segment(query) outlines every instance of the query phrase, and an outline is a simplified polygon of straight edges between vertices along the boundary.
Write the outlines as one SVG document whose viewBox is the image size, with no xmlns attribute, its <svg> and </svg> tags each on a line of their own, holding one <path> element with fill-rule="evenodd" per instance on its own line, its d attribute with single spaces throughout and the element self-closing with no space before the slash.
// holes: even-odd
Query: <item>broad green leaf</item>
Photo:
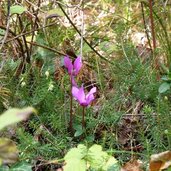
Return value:
<svg viewBox="0 0 171 171">
<path fill-rule="evenodd" d="M 99 151 L 97 152 L 102 152 L 102 146 L 100 145 L 95 144 L 89 148 L 89 152 L 94 152 L 92 153 Z"/>
<path fill-rule="evenodd" d="M 117 171 L 120 171 L 120 166 L 118 162 L 115 158 L 111 156 L 108 160 L 103 168 L 103 170 L 108 171 L 115 171 L 113 170 Z"/>
<path fill-rule="evenodd" d="M 169 74 L 169 69 L 166 65 L 161 63 L 160 65 L 162 69 L 163 69 L 165 73 Z"/>
<path fill-rule="evenodd" d="M 92 51 L 92 50 L 86 43 L 85 45 L 84 43 L 83 48 L 84 53 L 88 53 Z"/>
<path fill-rule="evenodd" d="M 18 159 L 18 151 L 16 145 L 12 140 L 5 138 L 0 138 L 0 165 L 3 164 L 8 164 L 15 163 Z"/>
<path fill-rule="evenodd" d="M 27 108 L 20 109 L 16 108 L 13 108 L 8 110 L 1 115 L 0 116 L 0 130 L 9 125 L 20 122 L 20 121 L 25 120 L 28 118 L 31 113 L 36 113 L 35 109 L 31 107 L 27 107 Z"/>
<path fill-rule="evenodd" d="M 168 79 L 171 80 L 171 72 L 169 71 L 168 75 Z"/>
<path fill-rule="evenodd" d="M 52 17 L 55 16 L 60 16 L 58 17 L 63 16 L 65 16 L 63 12 L 62 12 L 60 8 L 54 8 L 56 9 L 49 10 L 47 13 L 47 17 L 45 18 L 51 18 L 52 15 Z"/>
<path fill-rule="evenodd" d="M 32 171 L 32 166 L 29 164 L 25 162 L 20 162 L 18 163 L 13 166 L 12 167 L 11 169 L 10 167 L 10 171 Z"/>
<path fill-rule="evenodd" d="M 82 160 L 74 158 L 72 159 L 71 159 L 67 161 L 66 160 L 66 165 L 64 167 L 64 171 L 86 171 L 86 164 L 85 160 Z"/>
<path fill-rule="evenodd" d="M 165 82 L 161 84 L 158 91 L 160 92 L 158 93 L 163 93 L 170 89 L 170 84 L 166 82 Z"/>
<path fill-rule="evenodd" d="M 11 15 L 14 14 L 22 14 L 25 10 L 26 12 L 26 8 L 22 6 L 16 5 L 10 7 L 10 11 Z"/>
<path fill-rule="evenodd" d="M 4 165 L 0 165 L 0 171 L 9 171 L 9 166 Z"/>
<path fill-rule="evenodd" d="M 102 151 L 102 147 L 100 145 L 96 145 L 97 144 L 93 145 L 93 146 L 89 148 L 87 157 L 92 168 L 95 169 L 101 169 L 105 164 L 108 158 L 108 154 L 106 152 Z"/>
<path fill-rule="evenodd" d="M 171 167 L 167 168 L 167 170 L 165 171 L 171 171 Z"/>
<path fill-rule="evenodd" d="M 18 67 L 21 62 L 21 59 L 15 60 L 17 61 L 11 60 L 10 58 L 6 60 L 5 66 L 8 67 L 13 71 Z"/>
<path fill-rule="evenodd" d="M 82 130 L 77 130 L 74 135 L 74 137 L 77 137 L 83 134 L 83 130 L 81 129 Z"/>
<path fill-rule="evenodd" d="M 44 61 L 44 66 L 43 64 L 42 72 L 44 72 L 48 70 L 51 72 L 55 72 L 55 62 L 54 64 L 53 60 L 56 56 L 55 53 L 46 49 L 44 49 L 40 47 L 38 47 L 36 51 L 36 58 Z M 43 39 L 42 40 L 45 42 Z"/>
<path fill-rule="evenodd" d="M 161 80 L 166 81 L 170 80 L 169 79 L 167 75 L 165 75 L 161 77 Z"/>
<path fill-rule="evenodd" d="M 71 159 L 81 159 L 86 155 L 87 149 L 85 146 L 80 144 L 80 146 L 79 144 L 77 148 L 73 148 L 66 154 L 64 158 L 66 162 L 67 161 Z"/>
<path fill-rule="evenodd" d="M 76 137 L 77 137 L 83 134 L 84 130 L 83 130 L 81 125 L 78 125 L 74 127 L 76 131 L 74 135 Z"/>
<path fill-rule="evenodd" d="M 93 142 L 95 138 L 94 135 L 90 135 L 86 137 L 86 141 L 91 142 Z"/>
</svg>

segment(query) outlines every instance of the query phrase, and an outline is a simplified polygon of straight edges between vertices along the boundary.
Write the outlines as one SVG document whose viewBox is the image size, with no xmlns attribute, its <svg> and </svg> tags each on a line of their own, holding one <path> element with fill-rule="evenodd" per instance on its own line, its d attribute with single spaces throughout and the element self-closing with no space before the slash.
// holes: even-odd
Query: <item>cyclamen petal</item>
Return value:
<svg viewBox="0 0 171 171">
<path fill-rule="evenodd" d="M 82 66 L 82 64 L 81 57 L 77 57 L 74 62 L 74 65 L 72 62 L 68 55 L 64 57 L 64 65 L 67 69 L 70 76 L 71 75 L 76 76 L 79 72 Z"/>
<path fill-rule="evenodd" d="M 72 90 L 72 94 L 80 104 L 81 104 L 85 102 L 85 95 L 83 86 L 80 88 L 74 87 L 73 85 Z"/>
<path fill-rule="evenodd" d="M 90 91 L 86 96 L 87 103 L 90 104 L 95 98 L 93 94 L 96 93 L 96 87 L 93 87 Z"/>
<path fill-rule="evenodd" d="M 73 74 L 76 75 L 78 74 L 82 66 L 82 64 L 81 57 L 77 57 L 74 62 L 73 66 L 73 70 L 74 68 Z"/>
<path fill-rule="evenodd" d="M 92 94 L 88 96 L 86 100 L 88 105 L 89 104 L 95 99 L 95 98 L 93 94 Z"/>
<path fill-rule="evenodd" d="M 73 85 L 72 90 L 72 94 L 74 98 L 78 101 L 81 106 L 88 106 L 95 98 L 93 94 L 96 92 L 96 87 L 92 88 L 88 94 L 86 96 L 85 94 L 83 86 L 80 88 L 74 87 Z"/>
<path fill-rule="evenodd" d="M 64 59 L 64 65 L 67 69 L 69 74 L 71 75 L 73 70 L 73 67 L 72 62 L 69 57 L 70 56 L 65 56 Z"/>
<path fill-rule="evenodd" d="M 73 86 L 72 89 L 72 93 L 73 97 L 75 97 L 77 99 L 79 93 L 79 89 L 77 87 Z"/>
<path fill-rule="evenodd" d="M 95 93 L 96 91 L 96 87 L 93 87 L 86 96 L 87 99 L 88 97 L 88 96 Z"/>
</svg>

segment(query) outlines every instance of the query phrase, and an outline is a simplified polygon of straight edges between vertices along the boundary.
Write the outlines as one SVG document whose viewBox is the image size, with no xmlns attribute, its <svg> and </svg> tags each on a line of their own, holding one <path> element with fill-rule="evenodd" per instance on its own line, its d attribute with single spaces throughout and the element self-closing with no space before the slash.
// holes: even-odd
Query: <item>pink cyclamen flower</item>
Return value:
<svg viewBox="0 0 171 171">
<path fill-rule="evenodd" d="M 77 57 L 73 63 L 72 62 L 68 55 L 64 57 L 64 66 L 67 68 L 69 75 L 76 76 L 79 72 L 82 66 L 82 62 L 81 57 Z"/>
<path fill-rule="evenodd" d="M 81 88 L 80 88 L 73 86 L 72 89 L 72 94 L 74 98 L 78 101 L 80 105 L 85 107 L 87 106 L 95 99 L 94 94 L 96 91 L 96 87 L 94 87 L 89 91 L 87 95 L 85 95 L 84 89 L 82 85 Z"/>
</svg>

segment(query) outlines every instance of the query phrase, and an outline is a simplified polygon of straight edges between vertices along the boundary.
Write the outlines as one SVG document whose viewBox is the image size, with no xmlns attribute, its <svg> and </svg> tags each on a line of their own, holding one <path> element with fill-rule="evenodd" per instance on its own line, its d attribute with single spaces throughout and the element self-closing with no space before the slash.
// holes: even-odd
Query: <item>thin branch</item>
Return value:
<svg viewBox="0 0 171 171">
<path fill-rule="evenodd" d="M 47 46 L 38 44 L 34 42 L 27 41 L 27 43 L 32 44 L 34 46 L 42 47 L 43 48 L 51 51 L 60 55 L 64 56 L 67 55 L 54 49 Z"/>
<path fill-rule="evenodd" d="M 72 110 L 73 105 L 73 101 L 72 90 L 72 79 L 73 79 L 71 74 L 70 79 L 70 117 L 69 126 L 69 130 L 73 136 L 73 113 L 72 115 L 73 109 Z"/>
<path fill-rule="evenodd" d="M 74 28 L 79 35 L 81 36 L 81 33 L 72 21 L 68 15 L 63 8 L 61 4 L 57 1 L 56 1 L 59 7 L 62 11 L 70 23 Z M 94 52 L 102 59 L 105 61 L 106 61 L 111 64 L 115 64 L 111 61 L 110 61 L 106 58 L 101 55 L 98 51 L 93 48 L 91 44 L 87 41 L 85 37 L 83 35 L 83 39 L 85 42 L 92 50 Z"/>
<path fill-rule="evenodd" d="M 83 12 L 84 5 L 84 1 L 82 1 L 82 7 L 81 14 L 82 14 L 81 18 L 82 16 L 81 20 L 82 18 L 81 25 L 81 36 L 80 49 L 80 54 L 82 58 L 83 56 L 83 43 L 84 29 L 84 10 Z"/>
<path fill-rule="evenodd" d="M 43 11 L 40 7 L 35 5 L 35 4 L 27 0 L 25 0 L 26 2 L 27 3 L 33 7 L 39 9 L 39 11 L 40 11 L 44 13 L 46 11 Z"/>
<path fill-rule="evenodd" d="M 142 1 L 141 3 L 141 7 L 143 20 L 145 32 L 147 37 L 148 43 L 150 48 L 152 49 L 151 42 L 150 41 L 150 37 L 148 33 L 147 25 L 145 19 L 144 6 Z"/>
<path fill-rule="evenodd" d="M 153 0 L 149 0 L 149 4 L 150 14 L 151 30 L 152 34 L 153 46 L 153 50 L 157 49 L 156 48 L 156 43 L 155 30 L 153 18 Z M 155 65 L 154 63 L 155 67 L 154 65 L 155 69 L 159 70 L 159 63 L 157 58 L 155 58 Z M 157 80 L 159 80 L 159 75 L 157 72 Z"/>
<path fill-rule="evenodd" d="M 9 29 L 8 31 L 11 35 L 15 37 L 15 39 L 13 39 L 13 40 L 16 40 L 18 42 L 18 44 L 20 46 L 20 50 L 21 50 L 22 55 L 24 57 L 24 49 L 23 49 L 23 46 L 18 36 L 16 36 L 16 34 L 13 31 Z M 6 27 L 3 26 L 0 26 L 1 29 L 6 30 Z M 9 42 L 7 42 L 8 40 L 5 41 L 5 44 Z M 1 41 L 0 44 L 1 44 Z M 12 41 L 12 40 L 11 40 Z M 10 41 L 9 41 L 10 42 Z"/>
<path fill-rule="evenodd" d="M 23 59 L 24 59 L 23 62 L 25 62 L 25 59 L 27 63 L 30 63 L 30 55 L 28 45 L 27 47 L 26 36 L 24 35 L 22 36 L 25 48 L 27 56 L 26 59 L 24 54 Z M 24 32 L 25 30 L 24 28 L 23 30 L 23 25 L 22 20 L 20 16 L 18 16 L 20 29 L 21 29 L 21 32 Z"/>
<path fill-rule="evenodd" d="M 149 3 L 150 15 L 151 28 L 152 34 L 153 44 L 153 48 L 155 51 L 156 47 L 156 42 L 155 31 L 154 27 L 153 14 L 153 4 L 152 0 L 149 0 Z"/>
<path fill-rule="evenodd" d="M 38 18 L 38 14 L 40 6 L 40 0 L 38 0 L 38 6 L 37 4 L 38 7 L 35 14 L 35 18 L 33 28 L 33 30 L 36 30 Z M 32 32 L 31 41 L 32 42 L 33 42 L 35 34 L 35 32 Z M 30 55 L 32 52 L 32 45 L 31 43 L 30 50 Z"/>
<path fill-rule="evenodd" d="M 8 0 L 7 13 L 7 20 L 6 31 L 3 39 L 1 43 L 0 50 L 1 51 L 4 45 L 8 35 L 10 24 L 10 0 Z"/>
<path fill-rule="evenodd" d="M 10 33 L 14 36 L 16 36 L 12 38 L 5 41 L 5 44 L 10 42 L 16 39 L 19 39 L 17 38 L 24 36 L 22 35 L 27 35 L 33 32 L 43 29 L 43 28 L 52 26 L 58 23 L 56 22 L 49 24 L 45 26 L 37 28 L 37 29 L 29 31 L 25 33 L 20 33 L 22 34 L 17 35 L 11 30 L 9 30 Z M 6 30 L 6 27 L 0 25 L 0 28 L 4 30 Z"/>
<path fill-rule="evenodd" d="M 85 107 L 83 105 L 82 110 L 82 129 L 85 129 L 86 128 L 85 115 Z"/>
</svg>

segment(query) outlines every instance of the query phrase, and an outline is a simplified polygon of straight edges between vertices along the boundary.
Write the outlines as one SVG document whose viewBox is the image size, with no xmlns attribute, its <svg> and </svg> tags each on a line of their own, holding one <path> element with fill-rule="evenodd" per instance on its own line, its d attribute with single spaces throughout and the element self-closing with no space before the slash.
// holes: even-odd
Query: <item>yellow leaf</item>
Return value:
<svg viewBox="0 0 171 171">
<path fill-rule="evenodd" d="M 16 145 L 12 140 L 5 138 L 0 138 L 0 165 L 3 164 L 8 164 L 15 163 L 18 159 L 18 151 Z"/>
<path fill-rule="evenodd" d="M 20 109 L 16 108 L 13 108 L 8 110 L 1 115 L 0 116 L 0 130 L 9 125 L 20 122 L 20 121 L 25 120 L 28 118 L 31 113 L 36 113 L 36 110 L 35 109 L 31 107 L 27 107 L 27 108 Z"/>
</svg>

